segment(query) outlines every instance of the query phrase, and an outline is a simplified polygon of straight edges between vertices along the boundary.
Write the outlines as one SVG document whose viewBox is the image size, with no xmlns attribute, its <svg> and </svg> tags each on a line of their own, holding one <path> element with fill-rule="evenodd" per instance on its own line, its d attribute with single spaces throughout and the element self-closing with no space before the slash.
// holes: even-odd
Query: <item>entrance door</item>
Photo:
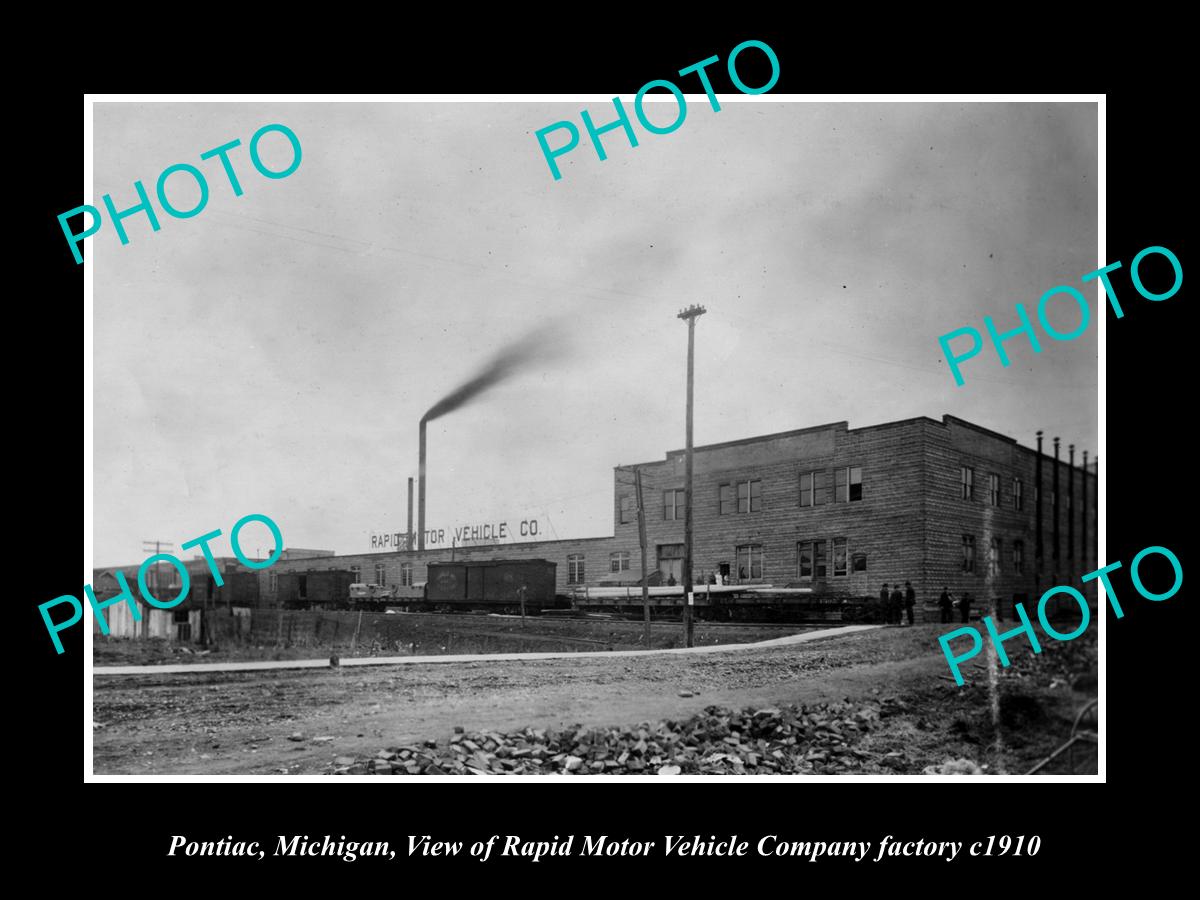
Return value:
<svg viewBox="0 0 1200 900">
<path fill-rule="evenodd" d="M 682 559 L 669 559 L 660 561 L 660 570 L 664 583 L 670 582 L 672 578 L 675 584 L 681 583 L 682 579 Z"/>
<path fill-rule="evenodd" d="M 667 584 L 673 579 L 675 584 L 682 584 L 682 568 L 684 552 L 684 544 L 657 545 L 657 555 L 659 570 L 663 583 Z"/>
</svg>

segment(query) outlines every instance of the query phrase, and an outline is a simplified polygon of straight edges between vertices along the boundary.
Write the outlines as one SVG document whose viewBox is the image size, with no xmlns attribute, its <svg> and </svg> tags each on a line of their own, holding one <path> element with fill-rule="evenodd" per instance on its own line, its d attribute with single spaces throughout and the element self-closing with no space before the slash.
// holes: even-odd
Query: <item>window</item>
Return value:
<svg viewBox="0 0 1200 900">
<path fill-rule="evenodd" d="M 814 473 L 810 472 L 800 474 L 800 488 L 799 503 L 800 507 L 810 507 L 814 505 L 813 500 L 814 495 L 813 491 Z"/>
<path fill-rule="evenodd" d="M 274 571 L 269 573 L 269 591 L 275 594 L 278 590 L 278 573 Z"/>
<path fill-rule="evenodd" d="M 1000 574 L 1001 568 L 1001 541 L 997 538 L 992 538 L 989 543 L 988 558 L 988 570 L 990 575 L 994 576 Z"/>
<path fill-rule="evenodd" d="M 679 520 L 685 518 L 685 493 L 684 489 L 672 489 L 663 492 L 663 514 L 664 520 Z"/>
<path fill-rule="evenodd" d="M 1018 478 L 1014 478 L 1012 482 L 1013 509 L 1019 511 L 1023 510 L 1023 484 L 1022 480 Z"/>
<path fill-rule="evenodd" d="M 761 510 L 761 480 L 752 480 L 737 483 L 738 502 L 738 513 L 755 512 Z"/>
<path fill-rule="evenodd" d="M 843 467 L 835 470 L 835 502 L 861 501 L 862 497 L 862 467 Z"/>
<path fill-rule="evenodd" d="M 813 559 L 814 553 L 813 549 L 814 545 L 810 542 L 804 542 L 797 545 L 798 561 L 798 577 L 805 579 L 811 578 L 813 573 Z"/>
<path fill-rule="evenodd" d="M 835 577 L 848 575 L 847 543 L 845 538 L 835 538 L 833 541 L 833 574 Z"/>
<path fill-rule="evenodd" d="M 975 496 L 974 491 L 974 469 L 969 467 L 961 467 L 961 499 L 968 500 L 973 500 Z"/>
<path fill-rule="evenodd" d="M 800 578 L 827 578 L 827 544 L 826 540 L 802 542 L 797 544 L 798 560 L 798 573 Z"/>
<path fill-rule="evenodd" d="M 719 486 L 719 513 L 723 515 L 734 513 L 733 484 L 726 483 Z"/>
<path fill-rule="evenodd" d="M 865 553 L 857 552 L 852 555 L 852 571 L 857 572 L 863 572 L 867 571 L 867 557 Z"/>
<path fill-rule="evenodd" d="M 755 544 L 751 545 L 741 545 L 736 548 L 736 555 L 738 574 L 738 578 L 742 581 L 762 578 L 762 565 L 763 561 L 762 550 L 762 545 Z"/>
<path fill-rule="evenodd" d="M 828 474 L 824 471 L 815 471 L 801 474 L 800 479 L 800 507 L 806 507 L 820 505 L 830 502 L 828 491 Z M 861 469 L 856 467 L 850 470 L 842 469 L 837 470 L 838 488 L 838 496 L 844 499 L 846 475 L 849 471 L 850 487 L 850 499 L 860 500 L 862 495 L 861 488 Z"/>
<path fill-rule="evenodd" d="M 1000 475 L 993 473 L 989 473 L 989 501 L 990 505 L 998 507 L 1000 504 Z"/>
<path fill-rule="evenodd" d="M 615 552 L 610 554 L 610 572 L 614 572 L 628 571 L 630 568 L 630 553 L 625 551 Z"/>
<path fill-rule="evenodd" d="M 412 563 L 402 563 L 400 570 L 400 585 L 410 588 L 413 584 L 413 567 Z"/>
<path fill-rule="evenodd" d="M 384 563 L 377 563 L 375 566 L 375 584 L 382 586 L 386 585 L 386 568 Z"/>
<path fill-rule="evenodd" d="M 567 556 L 568 574 L 567 584 L 582 584 L 584 581 L 584 560 L 585 558 L 583 554 L 571 554 Z"/>
<path fill-rule="evenodd" d="M 210 575 L 207 579 L 206 599 L 210 600 L 213 599 L 215 584 L 215 579 Z"/>
<path fill-rule="evenodd" d="M 965 573 L 974 573 L 976 570 L 976 555 L 975 540 L 973 536 L 969 535 L 963 535 L 962 540 L 963 557 L 962 562 L 962 571 Z"/>
<path fill-rule="evenodd" d="M 297 595 L 299 599 L 303 600 L 307 598 L 307 575 L 298 575 L 298 586 Z"/>
<path fill-rule="evenodd" d="M 626 524 L 635 521 L 636 511 L 630 497 L 626 496 L 619 497 L 619 520 L 621 524 Z"/>
<path fill-rule="evenodd" d="M 361 566 L 357 565 L 350 566 L 351 580 L 352 585 L 361 583 Z"/>
<path fill-rule="evenodd" d="M 1024 547 L 1022 541 L 1018 540 L 1013 542 L 1012 555 L 1013 572 L 1018 575 L 1023 574 L 1024 560 Z"/>
</svg>

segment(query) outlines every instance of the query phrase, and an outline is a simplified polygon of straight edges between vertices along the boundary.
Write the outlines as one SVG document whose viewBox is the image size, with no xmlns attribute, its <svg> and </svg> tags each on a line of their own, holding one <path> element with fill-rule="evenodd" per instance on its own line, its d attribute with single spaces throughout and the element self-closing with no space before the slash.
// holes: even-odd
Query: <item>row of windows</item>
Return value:
<svg viewBox="0 0 1200 900">
<path fill-rule="evenodd" d="M 964 500 L 974 501 L 977 497 L 975 485 L 975 468 L 962 465 L 960 472 L 960 497 Z M 1001 490 L 1001 476 L 996 473 L 988 473 L 988 504 L 994 507 L 1005 505 Z M 1013 510 L 1020 511 L 1025 510 L 1023 482 L 1020 478 L 1014 477 L 1011 480 L 1009 505 Z M 1051 507 L 1056 509 L 1058 505 L 1058 497 L 1054 489 L 1049 489 L 1049 500 Z M 1069 513 L 1073 509 L 1072 497 L 1068 492 L 1066 505 Z M 1037 502 L 1037 489 L 1035 485 L 1034 501 Z"/>
<path fill-rule="evenodd" d="M 798 579 L 807 579 L 845 576 L 851 571 L 866 571 L 866 555 L 861 553 L 849 554 L 847 538 L 837 538 L 798 542 L 796 546 L 796 570 Z M 763 546 L 759 544 L 746 544 L 735 547 L 735 564 L 737 576 L 740 580 L 755 580 L 763 578 Z M 567 584 L 583 584 L 586 574 L 584 554 L 570 554 L 567 558 Z M 610 571 L 616 573 L 629 570 L 631 554 L 627 550 L 610 553 Z"/>
<path fill-rule="evenodd" d="M 862 467 L 839 467 L 834 470 L 834 485 L 833 502 L 854 502 L 863 500 Z M 806 507 L 821 505 L 828 501 L 828 474 L 824 469 L 800 474 L 800 485 L 799 506 Z"/>
<path fill-rule="evenodd" d="M 863 471 L 861 466 L 835 468 L 833 476 L 833 494 L 829 495 L 829 473 L 823 469 L 801 473 L 799 477 L 799 507 L 812 507 L 831 502 L 855 502 L 863 500 Z M 747 479 L 718 484 L 719 514 L 753 513 L 763 510 L 762 479 Z M 663 490 L 663 519 L 669 521 L 685 519 L 685 491 L 681 488 Z M 620 522 L 625 525 L 635 520 L 636 511 L 632 498 L 622 497 L 620 501 Z"/>
<path fill-rule="evenodd" d="M 971 535 L 962 535 L 962 572 L 972 574 L 977 572 L 975 536 Z M 988 552 L 988 573 L 993 576 L 1001 574 L 1004 569 L 1003 560 L 1003 546 L 1000 538 L 992 538 L 989 543 Z M 1011 548 L 1011 572 L 1020 575 L 1024 574 L 1025 557 L 1024 544 L 1022 540 L 1013 540 Z"/>
<path fill-rule="evenodd" d="M 961 469 L 960 486 L 960 499 L 971 501 L 976 500 L 975 469 L 964 465 Z M 988 473 L 988 504 L 999 508 L 1003 502 L 1001 490 L 1001 476 L 996 473 Z M 1023 480 L 1015 477 L 1011 479 L 1010 502 L 1012 510 L 1024 511 L 1024 497 Z"/>
<path fill-rule="evenodd" d="M 410 587 L 413 585 L 413 563 L 400 563 L 400 586 Z M 381 586 L 387 586 L 386 565 L 378 562 L 374 567 L 375 579 L 374 583 Z M 350 567 L 352 575 L 352 583 L 361 583 L 361 566 L 355 565 Z"/>
</svg>

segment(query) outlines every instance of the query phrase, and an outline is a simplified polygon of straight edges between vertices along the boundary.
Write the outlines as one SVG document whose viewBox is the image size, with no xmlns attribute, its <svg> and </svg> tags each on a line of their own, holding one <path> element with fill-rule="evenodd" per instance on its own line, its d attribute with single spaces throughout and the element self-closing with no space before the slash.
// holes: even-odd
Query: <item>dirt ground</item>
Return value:
<svg viewBox="0 0 1200 900">
<path fill-rule="evenodd" d="M 362 632 L 355 641 L 356 613 L 293 613 L 289 615 L 323 622 L 322 639 L 314 640 L 308 635 L 289 644 L 226 639 L 209 649 L 160 639 L 140 640 L 118 639 L 94 636 L 93 663 L 98 666 L 206 663 L 320 658 L 334 652 L 341 658 L 381 656 L 540 652 L 565 652 L 645 649 L 643 623 L 616 619 L 528 617 L 524 623 L 515 616 L 418 614 L 387 615 L 371 613 L 357 623 Z M 695 622 L 694 646 L 756 642 L 830 626 L 759 624 L 727 624 Z M 681 622 L 652 622 L 650 648 L 666 649 L 685 646 Z M 335 623 L 341 626 L 340 631 L 330 627 Z"/>
<path fill-rule="evenodd" d="M 1068 739 L 1075 715 L 1096 693 L 1095 636 L 1088 634 L 1069 643 L 1048 642 L 1042 654 L 1034 657 L 1026 644 L 1011 642 L 1012 667 L 1000 670 L 1000 746 L 995 740 L 984 653 L 964 667 L 965 687 L 955 686 L 936 639 L 944 625 L 920 625 L 910 628 L 886 628 L 816 640 L 805 644 L 713 654 L 408 665 L 349 669 L 97 677 L 94 682 L 94 765 L 96 774 L 308 774 L 326 771 L 334 757 L 364 755 L 392 745 L 430 740 L 447 742 L 456 729 L 505 731 L 524 727 L 613 726 L 690 716 L 713 704 L 735 708 L 896 697 L 902 701 L 880 727 L 862 737 L 864 751 L 889 754 L 894 772 L 913 774 L 949 758 L 967 758 L 997 772 L 1023 773 Z"/>
</svg>

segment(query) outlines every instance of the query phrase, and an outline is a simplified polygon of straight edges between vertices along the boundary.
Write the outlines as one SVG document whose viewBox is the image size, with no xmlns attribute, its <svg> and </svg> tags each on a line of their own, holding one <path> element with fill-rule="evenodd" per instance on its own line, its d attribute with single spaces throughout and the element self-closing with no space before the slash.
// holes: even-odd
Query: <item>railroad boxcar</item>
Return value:
<svg viewBox="0 0 1200 900">
<path fill-rule="evenodd" d="M 316 571 L 279 573 L 278 578 L 278 602 L 280 606 L 293 609 L 322 608 L 341 608 L 346 607 L 350 584 L 354 581 L 355 574 L 347 570 L 324 570 Z"/>
<path fill-rule="evenodd" d="M 520 610 L 523 592 L 526 612 L 535 613 L 555 605 L 556 563 L 542 559 L 520 560 L 479 560 L 429 563 L 425 593 L 426 604 L 443 605 L 453 608 L 481 608 L 515 612 Z"/>
</svg>

